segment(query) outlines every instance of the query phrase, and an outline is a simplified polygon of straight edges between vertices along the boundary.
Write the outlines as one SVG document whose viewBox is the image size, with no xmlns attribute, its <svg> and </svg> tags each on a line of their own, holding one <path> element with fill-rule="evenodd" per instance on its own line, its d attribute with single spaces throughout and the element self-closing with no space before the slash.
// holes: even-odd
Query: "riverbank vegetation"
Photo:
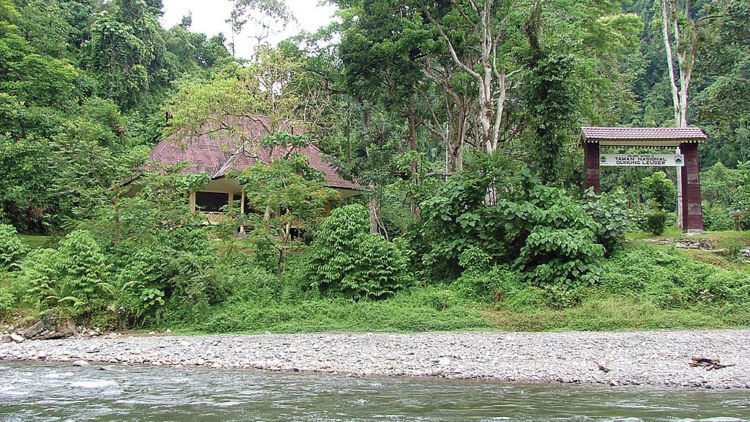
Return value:
<svg viewBox="0 0 750 422">
<path fill-rule="evenodd" d="M 242 60 L 222 35 L 210 37 L 192 32 L 190 16 L 168 30 L 159 25 L 162 2 L 135 0 L 0 0 L 0 249 L 0 319 L 18 324 L 40 319 L 53 323 L 66 320 L 113 329 L 169 328 L 201 332 L 502 329 L 525 330 L 733 327 L 750 325 L 750 234 L 750 168 L 747 123 L 748 77 L 750 9 L 740 2 L 707 1 L 672 10 L 641 2 L 556 0 L 516 8 L 509 2 L 333 1 L 340 9 L 340 20 L 314 34 L 302 34 L 275 47 L 262 43 Z M 653 168 L 612 169 L 602 173 L 602 195 L 581 189 L 583 156 L 577 144 L 580 125 L 662 126 L 679 124 L 689 118 L 710 135 L 701 153 L 704 218 L 709 242 L 700 249 L 676 248 L 675 173 Z M 189 140 L 204 132 L 241 142 L 243 153 L 315 143 L 347 178 L 357 181 L 362 194 L 342 201 L 304 157 L 295 153 L 230 174 L 243 188 L 251 208 L 264 211 L 243 215 L 229 205 L 223 222 L 211 226 L 203 214 L 190 211 L 189 195 L 209 183 L 208 174 L 189 174 L 189 165 L 160 166 L 147 160 L 149 150 L 164 137 Z M 690 107 L 673 101 L 661 24 L 678 16 L 678 26 L 691 24 L 691 63 Z M 283 1 L 234 1 L 233 27 L 239 32 L 250 13 L 280 22 L 292 19 Z M 262 113 L 279 129 L 263 139 L 248 139 L 230 123 Z M 304 136 L 281 130 L 288 119 L 307 123 Z"/>
</svg>

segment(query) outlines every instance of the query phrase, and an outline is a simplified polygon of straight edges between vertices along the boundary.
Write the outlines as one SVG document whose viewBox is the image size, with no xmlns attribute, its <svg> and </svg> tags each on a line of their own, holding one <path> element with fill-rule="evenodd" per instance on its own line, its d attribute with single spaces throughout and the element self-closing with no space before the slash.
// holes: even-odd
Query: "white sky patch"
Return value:
<svg viewBox="0 0 750 422">
<path fill-rule="evenodd" d="M 225 35 L 227 42 L 231 42 L 232 36 L 230 26 L 226 21 L 229 17 L 232 5 L 228 0 L 163 0 L 164 14 L 161 19 L 162 25 L 168 28 L 180 23 L 182 18 L 192 12 L 192 22 L 191 31 L 204 33 L 211 37 L 221 32 Z M 319 0 L 287 0 L 287 3 L 298 22 L 289 24 L 283 32 L 269 35 L 268 40 L 274 45 L 283 40 L 297 34 L 301 31 L 314 32 L 333 21 L 336 8 L 330 5 L 318 5 Z M 235 36 L 236 52 L 237 57 L 249 58 L 256 41 L 250 37 L 257 32 L 248 22 L 244 33 Z"/>
</svg>

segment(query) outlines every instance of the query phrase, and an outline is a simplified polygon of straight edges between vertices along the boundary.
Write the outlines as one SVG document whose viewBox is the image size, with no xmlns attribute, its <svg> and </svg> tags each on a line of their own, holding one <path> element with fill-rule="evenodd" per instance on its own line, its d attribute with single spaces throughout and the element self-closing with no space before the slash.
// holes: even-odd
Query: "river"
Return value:
<svg viewBox="0 0 750 422">
<path fill-rule="evenodd" d="M 307 373 L 130 366 L 102 366 L 74 367 L 67 363 L 0 362 L 0 421 L 109 420 L 168 420 L 172 421 L 249 420 L 350 421 L 381 420 L 432 421 L 507 420 L 602 420 L 615 421 L 658 420 L 671 421 L 700 420 L 723 421 L 750 420 L 750 393 L 743 391 L 686 390 L 637 387 L 610 387 L 552 384 L 513 384 L 482 380 L 456 380 L 398 377 L 353 377 Z"/>
</svg>

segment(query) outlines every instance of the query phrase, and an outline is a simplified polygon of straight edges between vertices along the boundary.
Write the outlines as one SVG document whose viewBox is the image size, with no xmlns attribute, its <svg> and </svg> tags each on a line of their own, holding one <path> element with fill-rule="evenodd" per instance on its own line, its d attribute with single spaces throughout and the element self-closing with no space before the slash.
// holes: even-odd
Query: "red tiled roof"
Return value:
<svg viewBox="0 0 750 422">
<path fill-rule="evenodd" d="M 699 128 L 695 127 L 688 127 L 680 128 L 676 127 L 640 128 L 610 127 L 582 127 L 583 137 L 584 141 L 588 142 L 600 140 L 634 140 L 655 141 L 690 140 L 700 142 L 706 139 L 707 135 Z"/>
<path fill-rule="evenodd" d="M 256 164 L 256 159 L 251 155 L 256 155 L 262 162 L 270 162 L 271 158 L 285 155 L 291 151 L 277 146 L 272 152 L 267 148 L 258 150 L 253 154 L 242 154 L 236 141 L 221 137 L 213 138 L 209 135 L 204 134 L 199 136 L 187 137 L 178 142 L 172 137 L 163 140 L 151 151 L 149 159 L 164 165 L 172 165 L 185 161 L 189 161 L 188 173 L 196 173 L 207 172 L 213 179 L 224 177 L 229 170 L 246 168 Z M 324 173 L 325 184 L 330 187 L 349 189 L 358 189 L 356 184 L 343 178 L 337 174 L 334 166 L 324 160 L 318 147 L 311 144 L 301 148 L 295 148 L 290 152 L 298 152 L 309 157 L 310 165 Z M 243 134 L 251 139 L 259 140 L 268 133 L 261 121 L 248 121 L 242 125 Z M 290 131 L 295 134 L 303 131 L 298 128 L 291 127 Z"/>
</svg>

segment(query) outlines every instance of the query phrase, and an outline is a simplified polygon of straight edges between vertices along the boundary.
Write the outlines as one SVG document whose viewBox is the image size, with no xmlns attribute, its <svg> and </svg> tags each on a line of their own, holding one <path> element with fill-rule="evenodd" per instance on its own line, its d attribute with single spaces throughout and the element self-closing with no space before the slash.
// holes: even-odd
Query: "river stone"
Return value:
<svg viewBox="0 0 750 422">
<path fill-rule="evenodd" d="M 1 340 L 0 343 L 9 343 L 13 342 L 10 335 L 6 334 L 4 335 L 3 335 Z"/>
<path fill-rule="evenodd" d="M 74 364 L 71 365 L 78 367 L 84 367 L 89 366 L 89 363 L 87 361 L 83 360 L 78 360 L 72 363 Z"/>
<path fill-rule="evenodd" d="M 38 321 L 22 333 L 23 336 L 27 338 L 33 338 L 41 333 L 45 328 L 44 324 L 42 321 Z"/>
<path fill-rule="evenodd" d="M 25 339 L 22 335 L 15 333 L 14 333 L 10 335 L 10 339 L 14 342 L 18 343 L 22 343 L 26 340 Z"/>
</svg>

